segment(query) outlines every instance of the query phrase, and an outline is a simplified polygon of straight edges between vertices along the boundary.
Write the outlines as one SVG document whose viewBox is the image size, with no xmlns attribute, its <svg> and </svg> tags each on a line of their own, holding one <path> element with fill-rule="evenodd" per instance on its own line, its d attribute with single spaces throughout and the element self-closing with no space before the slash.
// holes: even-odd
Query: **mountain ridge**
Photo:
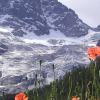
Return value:
<svg viewBox="0 0 100 100">
<path fill-rule="evenodd" d="M 4 21 L 1 21 L 0 25 L 6 26 L 10 26 L 10 27 L 14 28 L 13 34 L 17 36 L 21 36 L 28 34 L 25 31 L 27 30 L 29 33 L 32 32 L 37 35 L 40 36 L 46 34 L 50 34 L 50 29 L 61 31 L 64 35 L 68 37 L 68 36 L 73 37 L 75 36 L 78 37 L 88 34 L 88 30 L 91 28 L 89 26 L 82 22 L 83 21 L 79 19 L 77 14 L 71 9 L 68 8 L 56 0 L 21 0 L 22 1 L 17 0 L 13 0 L 5 1 L 7 0 L 2 0 L 0 3 L 0 17 L 3 18 L 5 17 Z"/>
<path fill-rule="evenodd" d="M 88 25 L 84 24 L 78 17 L 75 13 L 75 12 L 68 8 L 57 2 L 57 0 L 41 0 L 44 2 L 40 3 L 40 0 L 1 0 L 0 5 L 0 44 L 0 49 L 1 53 L 0 58 L 0 91 L 6 90 L 7 93 L 14 93 L 18 92 L 23 91 L 31 87 L 31 89 L 34 88 L 33 84 L 35 77 L 36 73 L 38 78 L 40 78 L 41 74 L 46 74 L 45 80 L 46 78 L 45 84 L 48 84 L 53 81 L 52 64 L 55 64 L 55 72 L 56 78 L 58 78 L 64 75 L 68 69 L 69 69 L 75 66 L 83 65 L 87 65 L 89 62 L 86 52 L 88 45 L 94 43 L 95 40 L 94 35 L 98 34 L 93 31 L 88 32 L 89 28 L 90 29 Z M 44 61 L 42 63 L 41 72 L 40 74 L 40 69 L 39 62 L 40 60 Z M 28 81 L 26 82 L 25 80 L 27 76 Z M 4 50 L 3 52 L 1 51 Z"/>
</svg>

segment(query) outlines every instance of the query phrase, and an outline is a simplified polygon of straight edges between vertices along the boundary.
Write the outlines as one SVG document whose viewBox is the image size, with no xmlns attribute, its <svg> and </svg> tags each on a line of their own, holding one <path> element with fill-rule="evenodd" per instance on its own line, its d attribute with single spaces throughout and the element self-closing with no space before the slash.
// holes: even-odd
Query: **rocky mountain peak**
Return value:
<svg viewBox="0 0 100 100">
<path fill-rule="evenodd" d="M 14 28 L 13 34 L 18 36 L 22 36 L 26 34 L 30 34 L 30 32 L 39 36 L 42 35 L 46 34 L 50 34 L 50 30 L 58 30 L 62 32 L 65 36 L 74 36 L 78 37 L 84 35 L 88 33 L 89 26 L 82 22 L 83 21 L 79 19 L 77 15 L 73 10 L 68 8 L 60 3 L 56 0 L 1 0 L 0 5 L 0 18 L 4 17 L 4 20 L 0 22 L 0 25 L 6 26 L 10 26 L 10 27 Z M 57 34 L 56 32 L 55 34 Z"/>
</svg>

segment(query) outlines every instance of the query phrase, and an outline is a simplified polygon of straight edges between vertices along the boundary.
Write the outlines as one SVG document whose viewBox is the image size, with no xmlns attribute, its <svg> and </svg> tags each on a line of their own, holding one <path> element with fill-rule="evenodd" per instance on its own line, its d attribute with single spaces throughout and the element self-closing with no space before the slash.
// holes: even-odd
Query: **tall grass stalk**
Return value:
<svg viewBox="0 0 100 100">
<path fill-rule="evenodd" d="M 71 100 L 71 96 L 72 86 L 72 78 L 70 74 L 69 76 L 69 91 L 67 100 Z"/>
</svg>

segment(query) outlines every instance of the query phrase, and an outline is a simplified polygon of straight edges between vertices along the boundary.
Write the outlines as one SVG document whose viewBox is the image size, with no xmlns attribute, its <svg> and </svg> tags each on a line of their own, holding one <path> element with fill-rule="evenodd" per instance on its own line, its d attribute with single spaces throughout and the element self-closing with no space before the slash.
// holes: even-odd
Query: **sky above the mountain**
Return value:
<svg viewBox="0 0 100 100">
<path fill-rule="evenodd" d="M 78 14 L 79 18 L 81 18 L 84 22 L 93 27 L 97 27 L 97 25 L 100 25 L 100 0 L 59 0 L 57 1 L 61 2 L 68 7 L 72 9 Z"/>
</svg>

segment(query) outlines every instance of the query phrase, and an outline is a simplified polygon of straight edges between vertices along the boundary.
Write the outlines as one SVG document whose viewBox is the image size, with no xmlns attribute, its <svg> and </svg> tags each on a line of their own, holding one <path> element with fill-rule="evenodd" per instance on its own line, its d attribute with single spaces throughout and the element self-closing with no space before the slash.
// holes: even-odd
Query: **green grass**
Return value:
<svg viewBox="0 0 100 100">
<path fill-rule="evenodd" d="M 29 98 L 29 100 L 71 100 L 72 96 L 77 96 L 81 98 L 81 100 L 100 100 L 100 83 L 99 70 L 96 65 L 92 61 L 90 65 L 90 66 L 86 68 L 84 67 L 73 68 L 71 72 L 67 72 L 65 76 L 64 75 L 63 79 L 56 80 L 52 83 L 49 85 L 44 86 L 46 87 L 41 88 L 37 88 L 34 90 L 28 91 L 27 94 Z M 16 95 L 12 95 L 8 94 L 9 95 L 5 95 L 3 100 L 14 100 L 14 96 Z"/>
</svg>

